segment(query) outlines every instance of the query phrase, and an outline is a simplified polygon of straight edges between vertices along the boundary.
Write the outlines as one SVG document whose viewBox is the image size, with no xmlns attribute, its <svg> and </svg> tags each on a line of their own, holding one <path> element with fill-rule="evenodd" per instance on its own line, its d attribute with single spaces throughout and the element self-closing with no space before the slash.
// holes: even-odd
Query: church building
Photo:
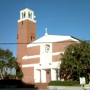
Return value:
<svg viewBox="0 0 90 90">
<path fill-rule="evenodd" d="M 46 30 L 45 35 L 38 39 L 36 39 L 36 23 L 34 11 L 31 10 L 27 8 L 25 9 L 20 11 L 20 19 L 18 21 L 18 31 L 17 38 L 18 42 L 17 51 L 17 61 L 20 63 L 24 76 L 22 80 L 23 81 L 27 83 L 47 83 L 51 81 L 57 80 L 61 80 L 60 75 L 60 69 L 61 59 L 60 61 L 61 56 L 60 54 L 65 52 L 65 48 L 66 49 L 68 45 L 72 44 L 74 42 L 78 42 L 78 40 L 71 36 L 55 35 L 50 35 L 47 33 L 47 29 L 44 30 Z"/>
</svg>

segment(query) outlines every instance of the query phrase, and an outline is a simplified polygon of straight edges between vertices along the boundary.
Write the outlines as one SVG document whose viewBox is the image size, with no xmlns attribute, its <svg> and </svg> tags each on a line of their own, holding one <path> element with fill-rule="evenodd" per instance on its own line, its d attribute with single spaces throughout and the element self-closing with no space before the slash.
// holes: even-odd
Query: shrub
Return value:
<svg viewBox="0 0 90 90">
<path fill-rule="evenodd" d="M 75 86 L 80 85 L 78 81 L 52 81 L 47 85 L 52 86 Z"/>
</svg>

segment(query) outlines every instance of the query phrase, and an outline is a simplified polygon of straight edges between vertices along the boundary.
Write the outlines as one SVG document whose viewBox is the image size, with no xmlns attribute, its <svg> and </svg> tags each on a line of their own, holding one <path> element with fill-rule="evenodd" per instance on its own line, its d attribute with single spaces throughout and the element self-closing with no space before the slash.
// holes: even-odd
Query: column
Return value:
<svg viewBox="0 0 90 90">
<path fill-rule="evenodd" d="M 51 81 L 55 81 L 56 79 L 56 70 L 55 69 L 51 69 Z"/>
<path fill-rule="evenodd" d="M 40 81 L 40 70 L 35 70 L 34 75 L 35 78 L 34 79 L 35 82 L 39 83 Z"/>
<path fill-rule="evenodd" d="M 28 14 L 29 12 L 30 11 L 26 10 L 26 17 L 24 18 L 28 18 Z"/>
<path fill-rule="evenodd" d="M 33 16 L 31 17 L 33 21 L 34 19 L 34 14 L 33 11 L 31 15 Z"/>
<path fill-rule="evenodd" d="M 41 82 L 44 83 L 46 82 L 46 71 L 42 69 L 41 70 Z"/>
<path fill-rule="evenodd" d="M 20 12 L 20 19 L 23 19 L 23 15 L 22 14 L 24 13 Z"/>
</svg>

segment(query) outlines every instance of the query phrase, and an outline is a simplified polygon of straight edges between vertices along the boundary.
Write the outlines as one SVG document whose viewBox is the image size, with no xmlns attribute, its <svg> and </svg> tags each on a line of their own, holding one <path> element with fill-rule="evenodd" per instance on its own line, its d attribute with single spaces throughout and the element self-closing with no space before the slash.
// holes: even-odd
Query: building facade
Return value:
<svg viewBox="0 0 90 90">
<path fill-rule="evenodd" d="M 61 59 L 60 61 L 61 56 L 60 53 L 64 53 L 67 46 L 73 43 L 73 42 L 77 42 L 79 41 L 71 36 L 55 35 L 49 35 L 46 29 L 45 35 L 38 39 L 36 39 L 36 22 L 35 18 L 34 11 L 31 10 L 27 8 L 25 9 L 20 11 L 20 19 L 18 21 L 18 31 L 17 38 L 18 42 L 17 51 L 17 61 L 20 63 L 24 76 L 22 80 L 27 83 L 47 83 L 54 80 L 61 80 L 60 77 L 60 67 Z"/>
</svg>

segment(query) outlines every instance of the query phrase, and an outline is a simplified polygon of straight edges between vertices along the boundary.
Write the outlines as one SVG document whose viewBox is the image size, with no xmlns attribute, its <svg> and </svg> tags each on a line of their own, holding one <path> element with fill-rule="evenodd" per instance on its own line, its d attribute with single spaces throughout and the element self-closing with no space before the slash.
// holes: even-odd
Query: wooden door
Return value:
<svg viewBox="0 0 90 90">
<path fill-rule="evenodd" d="M 51 70 L 46 70 L 46 81 L 47 83 L 51 81 Z"/>
</svg>

